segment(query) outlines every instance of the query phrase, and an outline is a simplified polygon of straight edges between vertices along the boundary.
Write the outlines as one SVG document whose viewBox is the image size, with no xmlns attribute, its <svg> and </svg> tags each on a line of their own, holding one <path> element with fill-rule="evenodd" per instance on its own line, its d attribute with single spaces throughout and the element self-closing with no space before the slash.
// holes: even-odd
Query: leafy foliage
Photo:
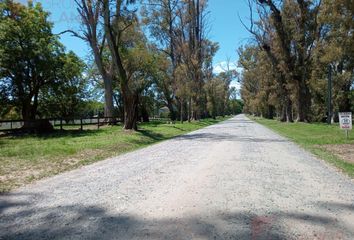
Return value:
<svg viewBox="0 0 354 240">
<path fill-rule="evenodd" d="M 240 58 L 239 65 L 244 68 L 242 76 L 242 97 L 245 103 L 245 108 L 247 112 L 272 118 L 276 116 L 283 121 L 291 121 L 295 118 L 299 121 L 323 121 L 328 114 L 327 106 L 328 76 L 328 68 L 331 68 L 333 79 L 333 102 L 334 112 L 343 111 L 350 111 L 352 107 L 351 93 L 354 79 L 353 56 L 353 9 L 350 1 L 299 1 L 295 0 L 283 1 L 278 4 L 271 0 L 266 1 L 255 1 L 258 14 L 258 20 L 253 22 L 248 30 L 253 34 L 256 44 L 247 45 L 239 51 Z"/>
<path fill-rule="evenodd" d="M 44 105 L 49 101 L 65 101 L 68 99 L 56 99 L 59 95 L 71 97 L 77 93 L 72 92 L 72 88 L 68 88 L 69 82 L 80 77 L 83 63 L 72 53 L 66 54 L 63 45 L 59 42 L 58 37 L 51 32 L 52 24 L 48 20 L 49 14 L 43 10 L 40 4 L 34 4 L 30 1 L 27 6 L 8 0 L 0 2 L 0 84 L 4 101 L 8 103 L 9 109 L 15 110 L 20 112 L 22 118 L 26 120 L 34 119 L 42 115 L 45 111 L 41 113 L 37 111 L 40 105 Z M 47 116 L 52 114 L 46 113 Z M 49 95 L 50 91 L 53 95 Z"/>
</svg>

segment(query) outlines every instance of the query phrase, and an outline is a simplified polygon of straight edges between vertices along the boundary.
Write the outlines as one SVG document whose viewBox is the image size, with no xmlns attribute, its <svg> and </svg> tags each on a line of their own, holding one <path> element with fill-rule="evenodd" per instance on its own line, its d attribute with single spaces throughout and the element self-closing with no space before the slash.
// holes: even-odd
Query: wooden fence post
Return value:
<svg viewBox="0 0 354 240">
<path fill-rule="evenodd" d="M 83 120 L 84 119 L 80 118 L 80 130 L 83 131 Z"/>
<path fill-rule="evenodd" d="M 97 118 L 97 129 L 99 129 L 100 125 L 99 127 L 100 122 L 100 118 L 98 116 Z"/>
<path fill-rule="evenodd" d="M 60 118 L 60 129 L 62 132 L 63 129 L 62 118 Z"/>
</svg>

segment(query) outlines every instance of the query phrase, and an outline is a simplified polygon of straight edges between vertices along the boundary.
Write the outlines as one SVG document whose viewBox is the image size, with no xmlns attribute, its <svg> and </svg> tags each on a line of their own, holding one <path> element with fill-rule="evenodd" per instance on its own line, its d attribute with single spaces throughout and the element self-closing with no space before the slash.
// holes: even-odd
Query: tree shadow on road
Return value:
<svg viewBox="0 0 354 240">
<path fill-rule="evenodd" d="M 273 239 L 288 239 L 291 227 L 282 224 L 288 221 L 298 221 L 309 227 L 309 233 L 313 235 L 312 228 L 320 225 L 321 229 L 327 229 L 324 233 L 315 233 L 319 236 L 324 236 L 328 239 L 338 236 L 354 235 L 354 229 L 346 229 L 345 225 L 333 217 L 329 217 L 324 210 L 323 215 L 316 215 L 286 212 L 275 212 L 259 216 L 251 211 L 229 212 L 223 212 L 213 215 L 194 215 L 177 218 L 165 218 L 151 219 L 143 214 L 136 216 L 118 212 L 110 213 L 102 206 L 93 205 L 85 206 L 72 205 L 44 207 L 35 206 L 22 201 L 16 202 L 6 201 L 6 198 L 1 201 L 2 216 L 0 220 L 0 239 L 100 239 L 104 240 L 113 239 Z M 332 202 L 333 208 L 341 209 L 346 206 Z M 305 239 L 313 239 L 314 235 L 309 236 L 299 236 Z M 348 209 L 354 214 L 352 206 Z"/>
<path fill-rule="evenodd" d="M 227 123 L 242 124 L 255 124 L 255 122 L 250 120 L 240 119 L 229 119 L 231 120 L 227 120 Z"/>
<path fill-rule="evenodd" d="M 332 202 L 319 202 L 317 203 L 321 208 L 326 209 L 333 209 L 338 210 L 349 211 L 353 213 L 354 213 L 354 202 L 351 204 L 346 203 Z"/>
<path fill-rule="evenodd" d="M 144 129 L 145 130 L 138 130 L 138 132 L 142 134 L 142 135 L 151 139 L 155 141 L 161 141 L 166 139 L 170 139 L 169 138 L 168 136 L 164 136 L 163 134 L 157 133 L 153 131 Z"/>
<path fill-rule="evenodd" d="M 219 134 L 213 133 L 192 133 L 194 134 L 189 134 L 176 137 L 177 139 L 184 140 L 206 141 L 216 141 L 218 142 L 223 141 L 244 142 L 253 143 L 251 142 L 258 143 L 269 143 L 278 142 L 280 143 L 289 142 L 288 140 L 280 138 L 257 138 L 250 136 L 240 136 L 233 134 L 217 133 Z"/>
</svg>

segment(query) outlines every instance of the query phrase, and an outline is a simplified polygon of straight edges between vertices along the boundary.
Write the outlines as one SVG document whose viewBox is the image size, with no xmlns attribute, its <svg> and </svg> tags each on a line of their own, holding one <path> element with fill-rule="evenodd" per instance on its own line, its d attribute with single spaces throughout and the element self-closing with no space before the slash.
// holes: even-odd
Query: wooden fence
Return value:
<svg viewBox="0 0 354 240">
<path fill-rule="evenodd" d="M 84 126 L 88 126 L 89 125 L 94 126 L 98 129 L 102 126 L 111 123 L 117 124 L 118 123 L 122 123 L 122 120 L 119 118 L 96 117 L 95 117 L 89 118 L 60 118 L 44 119 L 29 121 L 32 122 L 45 120 L 49 121 L 54 128 L 62 130 L 69 127 L 79 127 L 80 130 L 83 130 Z M 20 130 L 25 124 L 25 120 L 0 120 L 0 131 L 13 131 Z M 162 118 L 153 117 L 149 119 L 152 121 L 168 121 L 168 119 Z"/>
</svg>

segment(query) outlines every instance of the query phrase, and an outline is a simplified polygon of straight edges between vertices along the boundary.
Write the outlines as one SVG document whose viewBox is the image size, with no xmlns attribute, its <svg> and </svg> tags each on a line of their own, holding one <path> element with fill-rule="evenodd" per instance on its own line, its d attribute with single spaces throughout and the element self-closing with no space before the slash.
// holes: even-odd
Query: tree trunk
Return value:
<svg viewBox="0 0 354 240">
<path fill-rule="evenodd" d="M 140 109 L 141 117 L 143 122 L 149 122 L 149 114 L 146 108 L 146 105 L 144 104 L 140 104 Z"/>
<path fill-rule="evenodd" d="M 104 113 L 104 117 L 107 118 L 109 123 L 113 123 L 112 120 L 113 120 L 112 118 L 114 114 L 113 94 L 112 79 L 106 75 L 104 79 L 104 94 L 105 100 Z"/>
<path fill-rule="evenodd" d="M 192 121 L 191 120 L 192 110 L 192 102 L 191 97 L 188 104 L 188 115 L 187 119 L 188 117 L 188 122 Z"/>
<path fill-rule="evenodd" d="M 286 113 L 286 121 L 289 122 L 293 122 L 292 106 L 292 103 L 290 99 L 289 98 L 288 96 L 287 98 Z"/>
<path fill-rule="evenodd" d="M 273 119 L 274 117 L 274 107 L 272 105 L 268 105 L 267 114 L 267 119 Z"/>
<path fill-rule="evenodd" d="M 43 119 L 45 120 L 36 119 L 37 108 L 38 104 L 38 97 L 34 96 L 34 102 L 35 103 L 31 104 L 31 100 L 25 101 L 25 99 L 22 103 L 22 117 L 24 121 L 22 128 L 25 131 L 40 133 L 49 132 L 55 130 L 49 121 L 50 120 Z"/>
<path fill-rule="evenodd" d="M 280 120 L 282 122 L 286 122 L 287 120 L 287 109 L 285 103 L 282 107 L 281 115 Z"/>
<path fill-rule="evenodd" d="M 167 100 L 167 106 L 170 112 L 170 115 L 171 121 L 175 121 L 177 117 L 177 116 L 176 112 L 172 103 L 172 100 Z"/>
<path fill-rule="evenodd" d="M 23 100 L 22 103 L 22 107 L 21 111 L 23 120 L 25 121 L 34 120 L 34 116 L 32 114 L 33 112 L 30 100 L 28 101 Z"/>
<path fill-rule="evenodd" d="M 298 86 L 297 106 L 298 114 L 297 121 L 300 122 L 308 122 L 309 120 L 308 113 L 309 115 L 310 102 L 311 102 L 309 94 L 309 90 L 307 85 L 305 82 L 305 80 L 300 80 Z"/>
<path fill-rule="evenodd" d="M 129 130 L 137 130 L 138 104 L 138 98 L 137 96 L 133 94 L 127 93 L 127 90 L 124 90 L 124 92 L 122 88 L 123 99 L 124 101 L 124 129 Z"/>
<path fill-rule="evenodd" d="M 184 118 L 183 120 L 184 115 L 183 117 L 184 114 L 183 101 L 181 98 L 180 103 L 180 122 L 183 123 Z"/>
</svg>

